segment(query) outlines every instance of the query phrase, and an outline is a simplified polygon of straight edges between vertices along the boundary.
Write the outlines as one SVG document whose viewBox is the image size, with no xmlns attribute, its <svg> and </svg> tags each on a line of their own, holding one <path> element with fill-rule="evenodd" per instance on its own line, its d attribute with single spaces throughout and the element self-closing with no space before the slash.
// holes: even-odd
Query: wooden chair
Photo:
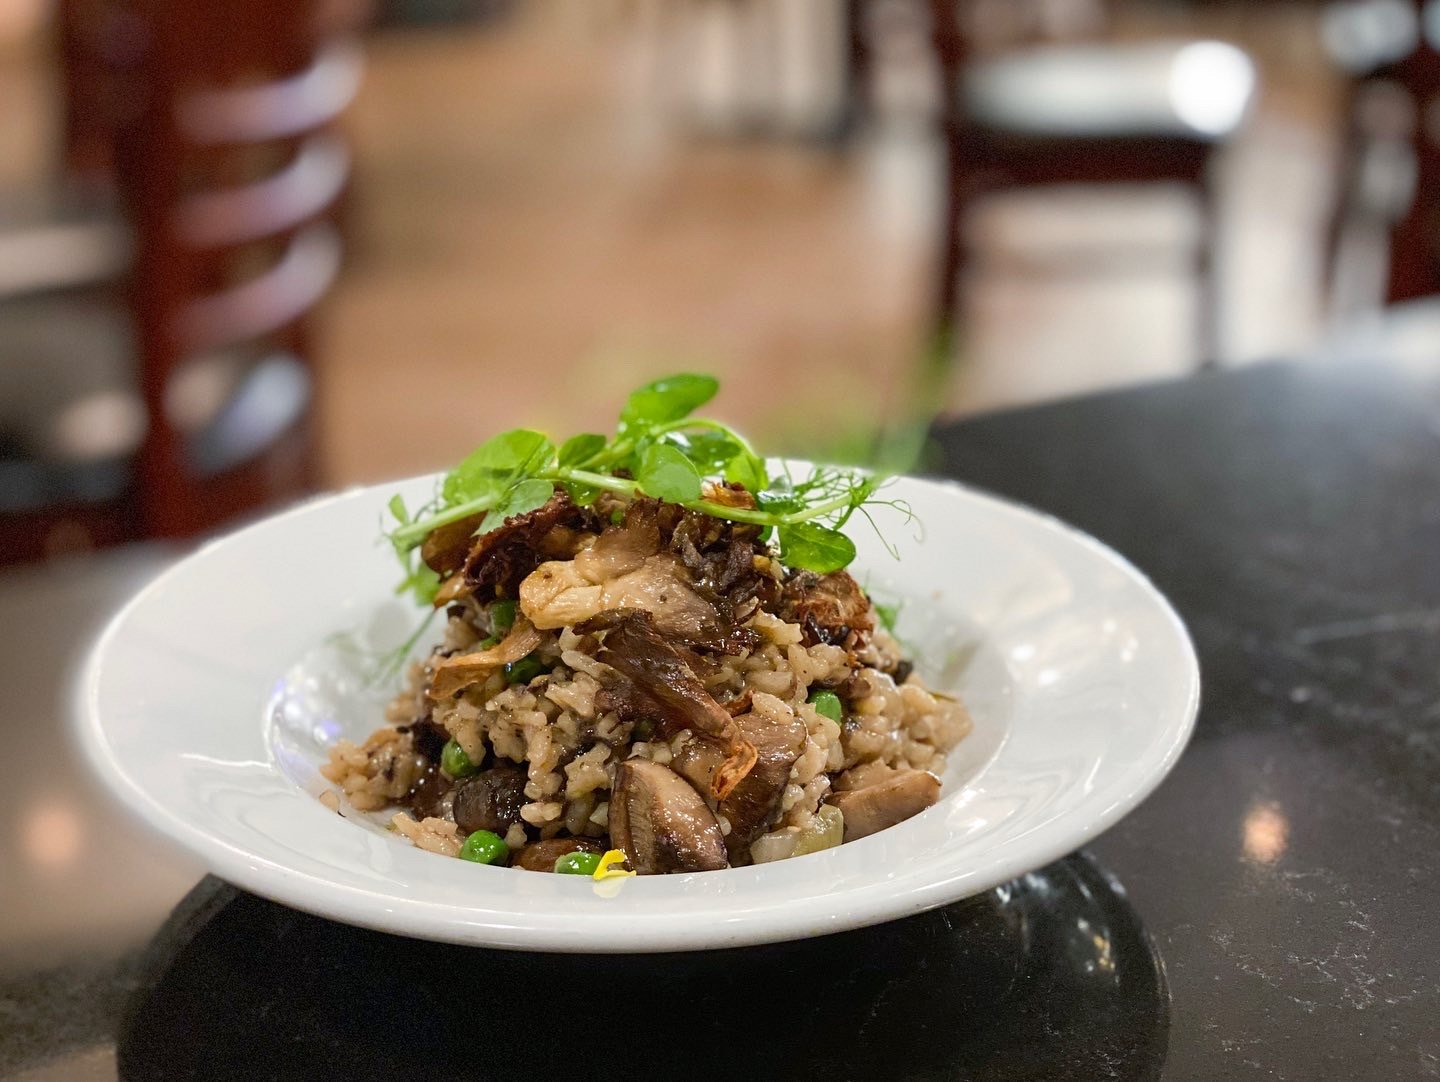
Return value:
<svg viewBox="0 0 1440 1082">
<path fill-rule="evenodd" d="M 938 352 L 948 353 L 954 337 L 967 258 L 963 227 L 971 207 L 983 195 L 1014 188 L 1060 184 L 1180 183 L 1194 191 L 1201 210 L 1202 229 L 1194 263 L 1201 296 L 1200 356 L 1213 360 L 1217 340 L 1212 257 L 1214 202 L 1210 171 L 1216 150 L 1239 131 L 1256 91 L 1255 68 L 1247 56 L 1233 46 L 1212 41 L 1146 43 L 1048 44 L 1006 52 L 992 59 L 976 60 L 962 29 L 960 0 L 931 0 L 934 46 L 942 81 L 946 206 L 932 312 Z"/>
<path fill-rule="evenodd" d="M 1341 333 L 1353 318 L 1366 323 L 1376 307 L 1440 294 L 1440 0 L 1412 0 L 1399 4 L 1377 0 L 1346 0 L 1326 7 L 1323 36 L 1332 60 L 1345 75 L 1345 130 L 1340 158 L 1338 192 L 1326 242 L 1329 299 Z"/>
<path fill-rule="evenodd" d="M 1407 195 L 1390 225 L 1388 269 L 1384 299 L 1389 304 L 1440 294 L 1440 0 L 1412 0 L 1416 31 L 1410 51 L 1363 74 L 1349 90 L 1355 106 L 1372 92 L 1391 93 L 1400 107 L 1401 122 L 1390 134 L 1396 137 L 1410 176 Z M 1353 108 L 1351 130 L 1358 142 L 1376 133 L 1363 131 L 1364 121 Z M 1362 156 L 1367 147 L 1356 147 Z M 1363 158 L 1356 163 L 1363 169 Z"/>
<path fill-rule="evenodd" d="M 119 286 L 129 264 L 130 235 L 122 220 L 109 209 L 57 185 L 7 195 L 0 213 L 0 564 L 88 544 L 120 540 L 134 532 L 134 514 L 127 497 L 132 484 L 132 460 L 144 432 L 127 317 Z"/>
<path fill-rule="evenodd" d="M 1393 231 L 1387 298 L 1392 303 L 1440 293 L 1440 2 L 1430 0 L 1422 6 L 1417 0 L 1416 7 L 1422 9 L 1422 34 L 1416 50 L 1397 65 L 1394 77 L 1415 104 L 1416 123 L 1411 133 L 1415 165 L 1414 196 L 1406 212 Z"/>
<path fill-rule="evenodd" d="M 0 554 L 9 559 L 43 554 L 46 535 L 72 526 L 102 543 L 130 536 L 186 536 L 209 530 L 240 513 L 311 491 L 317 479 L 313 414 L 311 319 L 339 269 L 341 245 L 333 220 L 350 174 L 350 154 L 337 122 L 358 86 L 362 66 L 356 36 L 368 13 L 364 5 L 338 0 L 226 0 L 194 5 L 180 0 L 72 0 L 85 10 L 64 15 L 65 34 L 87 58 L 70 65 L 72 90 L 97 96 L 68 110 L 78 125 L 66 142 L 68 160 L 90 176 L 109 173 L 133 235 L 133 262 L 127 283 L 147 430 L 138 452 L 123 515 L 72 500 L 0 526 Z"/>
<path fill-rule="evenodd" d="M 144 526 L 150 536 L 183 536 L 205 531 L 243 511 L 310 491 L 316 479 L 311 367 L 311 314 L 337 276 L 341 245 L 330 216 L 345 188 L 350 156 L 335 123 L 358 87 L 361 55 L 351 39 L 363 13 L 320 0 L 237 0 L 226 5 L 230 19 L 218 17 L 214 5 L 190 5 L 181 0 L 145 0 L 154 35 L 131 84 L 141 95 L 139 106 L 116 132 L 116 175 L 137 234 L 134 300 L 149 431 L 138 460 Z"/>
</svg>

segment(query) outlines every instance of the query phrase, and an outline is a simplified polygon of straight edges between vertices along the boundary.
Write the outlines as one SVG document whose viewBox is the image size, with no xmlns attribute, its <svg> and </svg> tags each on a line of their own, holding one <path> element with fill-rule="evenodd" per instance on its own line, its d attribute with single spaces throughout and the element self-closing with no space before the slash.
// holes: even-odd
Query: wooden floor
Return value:
<svg viewBox="0 0 1440 1082">
<path fill-rule="evenodd" d="M 717 410 L 752 427 L 770 446 L 802 447 L 866 425 L 895 401 L 916 359 L 936 221 L 936 150 L 923 124 L 891 120 L 840 149 L 801 140 L 719 138 L 697 134 L 648 60 L 655 45 L 634 21 L 578 17 L 573 6 L 524 7 L 517 18 L 458 32 L 380 34 L 370 45 L 370 76 L 352 117 L 360 164 L 353 267 L 330 309 L 324 356 L 329 469 L 342 482 L 427 469 L 450 460 L 497 427 L 523 423 L 559 430 L 610 424 L 619 396 L 642 378 L 673 369 L 709 369 L 726 381 Z M 1192 293 L 1184 255 L 1191 222 L 1184 194 L 1161 192 L 1021 200 L 980 220 L 981 247 L 1000 256 L 974 286 L 967 346 L 940 409 L 973 410 L 1187 370 L 1194 364 Z M 1290 91 L 1313 59 L 1300 10 L 1279 5 L 1265 25 L 1224 26 L 1267 42 L 1272 93 L 1248 140 L 1223 163 L 1230 218 L 1225 233 L 1228 355 L 1244 359 L 1293 350 L 1315 332 L 1314 235 L 1325 200 L 1324 101 Z M 1038 272 L 1025 252 L 1109 242 L 1128 233 L 1138 242 L 1132 270 Z"/>
<path fill-rule="evenodd" d="M 623 31 L 584 37 L 537 18 L 467 35 L 380 37 L 371 46 L 371 76 L 353 117 L 361 164 L 354 268 L 331 309 L 326 354 L 327 417 L 332 469 L 340 480 L 425 468 L 453 458 L 497 426 L 525 423 L 562 430 L 579 425 L 609 427 L 622 394 L 645 377 L 677 369 L 712 370 L 725 380 L 724 412 L 771 431 L 804 425 L 822 414 L 866 420 L 913 349 L 926 252 L 894 226 L 906 208 L 874 207 L 863 153 L 690 137 L 663 124 L 628 85 Z"/>
</svg>

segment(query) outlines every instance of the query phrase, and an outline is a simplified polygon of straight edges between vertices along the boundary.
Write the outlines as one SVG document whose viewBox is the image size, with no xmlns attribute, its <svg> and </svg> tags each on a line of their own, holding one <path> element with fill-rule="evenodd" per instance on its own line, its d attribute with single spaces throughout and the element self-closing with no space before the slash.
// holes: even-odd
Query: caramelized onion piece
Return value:
<svg viewBox="0 0 1440 1082">
<path fill-rule="evenodd" d="M 453 602 L 461 599 L 467 595 L 470 589 L 463 572 L 457 571 L 442 582 L 433 601 L 434 608 L 439 609 L 444 608 Z"/>
<path fill-rule="evenodd" d="M 706 479 L 702 484 L 702 498 L 711 502 L 738 509 L 755 509 L 757 505 L 755 498 L 744 486 L 732 483 L 719 483 Z"/>
</svg>

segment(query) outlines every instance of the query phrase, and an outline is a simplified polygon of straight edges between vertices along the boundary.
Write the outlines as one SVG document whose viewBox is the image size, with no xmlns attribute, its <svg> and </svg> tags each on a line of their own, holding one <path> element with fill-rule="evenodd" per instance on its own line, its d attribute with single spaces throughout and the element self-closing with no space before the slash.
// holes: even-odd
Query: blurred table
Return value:
<svg viewBox="0 0 1440 1082">
<path fill-rule="evenodd" d="M 8 691 L 0 795 L 7 813 L 0 843 L 0 1073 L 31 1079 L 139 1078 L 534 1077 L 583 1071 L 585 1077 L 929 1078 L 1401 1078 L 1440 1074 L 1440 670 L 1440 385 L 1382 373 L 1273 365 L 1071 401 L 949 425 L 938 432 L 946 472 L 1056 513 L 1127 553 L 1177 603 L 1201 652 L 1206 697 L 1195 739 L 1169 780 L 1140 809 L 1079 854 L 976 899 L 905 921 L 808 942 L 693 956 L 598 958 L 504 954 L 412 942 L 304 916 L 205 878 L 166 919 L 199 871 L 137 833 L 93 790 L 64 739 L 62 691 L 78 650 L 101 616 L 167 558 L 149 550 L 0 576 L 0 674 Z"/>
</svg>

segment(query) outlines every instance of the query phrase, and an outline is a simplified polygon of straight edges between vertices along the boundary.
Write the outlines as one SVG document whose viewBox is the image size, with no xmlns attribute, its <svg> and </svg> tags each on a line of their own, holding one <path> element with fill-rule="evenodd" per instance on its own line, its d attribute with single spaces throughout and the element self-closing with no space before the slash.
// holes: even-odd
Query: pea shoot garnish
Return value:
<svg viewBox="0 0 1440 1082">
<path fill-rule="evenodd" d="M 856 555 L 855 545 L 843 530 L 853 516 L 878 503 L 897 507 L 909 517 L 908 506 L 875 497 L 888 479 L 883 475 L 827 465 L 798 480 L 784 469 L 774 475 L 742 435 L 720 421 L 692 415 L 718 392 L 718 381 L 708 375 L 680 374 L 658 379 L 635 390 L 624 403 L 613 438 L 594 433 L 575 435 L 558 446 L 541 432 L 519 427 L 499 434 L 479 446 L 444 478 L 434 498 L 412 513 L 398 494 L 388 505 L 396 524 L 387 534 L 407 572 L 400 587 L 425 604 L 433 600 L 439 585 L 437 575 L 419 559 L 416 550 L 434 529 L 487 511 L 479 533 L 544 505 L 560 486 L 577 505 L 589 505 L 603 490 L 626 497 L 647 496 L 721 519 L 766 527 L 778 544 L 782 561 L 792 568 L 824 573 L 847 567 Z M 753 506 L 737 506 L 708 497 L 706 482 L 741 486 L 753 497 Z"/>
</svg>

